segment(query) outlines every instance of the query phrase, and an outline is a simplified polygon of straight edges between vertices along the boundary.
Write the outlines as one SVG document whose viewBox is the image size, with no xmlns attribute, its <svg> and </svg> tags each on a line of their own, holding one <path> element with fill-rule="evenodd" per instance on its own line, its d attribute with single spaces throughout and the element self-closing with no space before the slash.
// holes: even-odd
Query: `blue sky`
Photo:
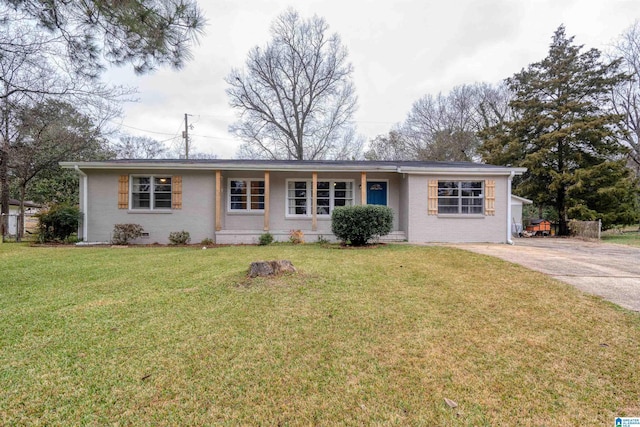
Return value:
<svg viewBox="0 0 640 427">
<path fill-rule="evenodd" d="M 125 68 L 110 71 L 104 76 L 110 83 L 138 86 L 140 101 L 124 105 L 125 117 L 116 123 L 128 134 L 146 136 L 170 143 L 179 141 L 184 125 L 184 113 L 190 114 L 192 141 L 198 151 L 217 154 L 219 158 L 233 158 L 240 142 L 226 131 L 236 115 L 228 106 L 224 78 L 233 67 L 243 67 L 248 49 L 268 42 L 271 22 L 290 6 L 306 17 L 316 14 L 326 19 L 332 31 L 340 35 L 355 69 L 354 78 L 360 106 L 354 118 L 360 132 L 368 140 L 385 133 L 396 123 L 403 121 L 414 102 L 426 94 L 446 93 L 456 85 L 478 82 L 495 83 L 546 57 L 552 34 L 560 24 L 565 24 L 568 35 L 574 35 L 576 43 L 604 50 L 626 29 L 640 18 L 640 8 L 635 0 L 453 0 L 436 2 L 428 0 L 327 0 L 298 2 L 274 0 L 199 0 L 208 21 L 206 32 L 193 52 L 194 58 L 181 70 L 162 69 L 148 75 L 136 76 Z"/>
</svg>

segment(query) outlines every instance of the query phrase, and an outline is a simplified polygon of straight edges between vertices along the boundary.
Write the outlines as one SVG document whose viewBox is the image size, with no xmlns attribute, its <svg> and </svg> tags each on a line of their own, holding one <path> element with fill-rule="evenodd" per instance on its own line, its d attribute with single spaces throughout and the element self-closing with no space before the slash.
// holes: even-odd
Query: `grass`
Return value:
<svg viewBox="0 0 640 427">
<path fill-rule="evenodd" d="M 450 425 L 473 426 L 506 425 L 612 425 L 615 416 L 640 415 L 640 316 L 580 292 L 542 275 L 496 259 L 449 248 L 390 245 L 374 249 L 344 250 L 313 245 L 213 248 L 52 248 L 0 244 L 0 424 L 6 425 L 371 425 Z M 247 279 L 245 274 L 251 260 L 290 258 L 300 273 L 273 279 Z M 455 409 L 446 404 L 445 398 L 458 402 Z"/>
<path fill-rule="evenodd" d="M 633 246 L 640 246 L 640 233 L 638 227 L 634 226 L 635 227 L 629 227 L 622 229 L 614 229 L 606 231 L 602 233 L 601 240 L 608 243 L 612 243 L 623 244 Z"/>
</svg>

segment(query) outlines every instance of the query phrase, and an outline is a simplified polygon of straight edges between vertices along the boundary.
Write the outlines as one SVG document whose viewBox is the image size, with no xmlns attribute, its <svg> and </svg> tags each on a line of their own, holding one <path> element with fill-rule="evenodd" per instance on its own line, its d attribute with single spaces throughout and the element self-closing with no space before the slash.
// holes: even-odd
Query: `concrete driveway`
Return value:
<svg viewBox="0 0 640 427">
<path fill-rule="evenodd" d="M 454 247 L 500 258 L 549 275 L 561 281 L 568 283 L 585 292 L 596 295 L 631 310 L 640 311 L 640 248 L 598 242 L 564 238 L 514 238 L 514 245 L 496 244 L 461 244 Z"/>
</svg>

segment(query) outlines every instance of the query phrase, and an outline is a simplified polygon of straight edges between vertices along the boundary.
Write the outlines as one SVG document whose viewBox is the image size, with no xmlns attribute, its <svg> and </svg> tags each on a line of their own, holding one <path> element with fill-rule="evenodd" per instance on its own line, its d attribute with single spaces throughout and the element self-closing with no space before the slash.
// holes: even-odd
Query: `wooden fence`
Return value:
<svg viewBox="0 0 640 427">
<path fill-rule="evenodd" d="M 571 235 L 576 237 L 596 239 L 600 239 L 602 226 L 600 220 L 594 221 L 586 221 L 570 220 L 568 225 Z"/>
</svg>

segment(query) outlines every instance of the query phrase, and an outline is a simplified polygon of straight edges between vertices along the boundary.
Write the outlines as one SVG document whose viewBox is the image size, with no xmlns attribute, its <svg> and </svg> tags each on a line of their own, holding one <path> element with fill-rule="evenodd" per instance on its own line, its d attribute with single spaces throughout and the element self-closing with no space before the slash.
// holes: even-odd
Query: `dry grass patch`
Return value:
<svg viewBox="0 0 640 427">
<path fill-rule="evenodd" d="M 144 248 L 122 251 L 105 248 L 31 248 L 19 245 L 4 245 L 0 247 L 0 266 L 3 272 L 0 303 L 0 388 L 0 422 L 4 424 L 236 425 L 352 425 L 375 424 L 424 425 L 600 425 L 612 424 L 614 416 L 637 416 L 640 391 L 640 317 L 541 275 L 493 258 L 443 247 L 382 246 L 373 250 L 334 251 L 317 245 L 218 248 L 205 251 L 189 248 Z M 267 258 L 289 259 L 302 273 L 246 281 L 246 271 L 250 261 Z M 457 409 L 445 404 L 445 397 L 458 403 Z"/>
</svg>

